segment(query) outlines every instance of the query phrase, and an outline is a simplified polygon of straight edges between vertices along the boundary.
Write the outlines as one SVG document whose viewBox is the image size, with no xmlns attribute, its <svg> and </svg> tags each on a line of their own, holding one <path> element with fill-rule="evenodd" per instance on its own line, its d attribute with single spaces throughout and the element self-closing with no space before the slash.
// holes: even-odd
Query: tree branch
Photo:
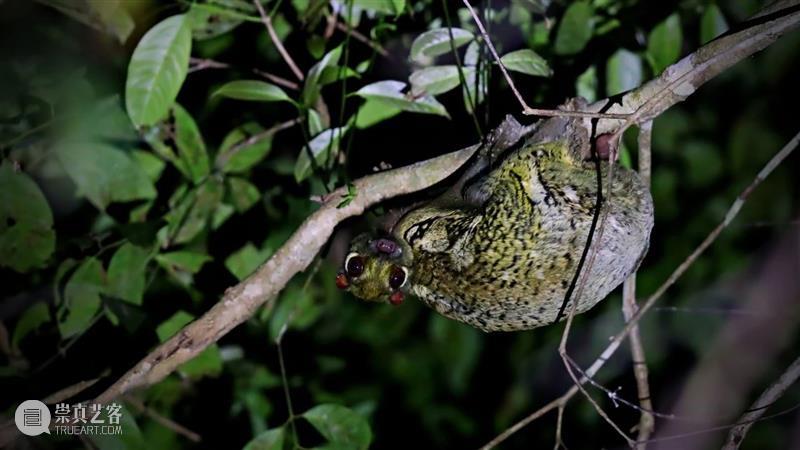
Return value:
<svg viewBox="0 0 800 450">
<path fill-rule="evenodd" d="M 275 32 L 270 16 L 266 14 L 259 0 L 253 0 L 253 4 L 257 7 L 261 20 L 267 30 L 271 40 L 284 60 L 298 80 L 302 81 L 304 80 L 304 76 L 288 52 L 284 47 L 280 39 Z"/>
<path fill-rule="evenodd" d="M 794 361 L 780 377 L 759 396 L 759 397 L 737 421 L 738 425 L 730 430 L 726 444 L 722 448 L 725 450 L 737 450 L 750 428 L 766 411 L 791 385 L 795 383 L 800 376 L 800 357 Z"/>
</svg>

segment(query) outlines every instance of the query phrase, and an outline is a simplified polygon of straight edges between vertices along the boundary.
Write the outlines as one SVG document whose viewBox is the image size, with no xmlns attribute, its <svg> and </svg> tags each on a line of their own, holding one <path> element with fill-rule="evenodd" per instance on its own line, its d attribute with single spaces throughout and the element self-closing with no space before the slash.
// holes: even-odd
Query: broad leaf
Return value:
<svg viewBox="0 0 800 450">
<path fill-rule="evenodd" d="M 38 186 L 27 174 L 15 171 L 10 163 L 4 162 L 0 167 L 0 266 L 6 266 L 18 272 L 24 272 L 43 266 L 53 253 L 55 246 L 55 233 L 53 229 L 53 217 L 50 207 Z"/>
<path fill-rule="evenodd" d="M 548 77 L 552 75 L 552 71 L 549 66 L 546 60 L 530 49 L 523 49 L 511 52 L 501 57 L 501 61 L 507 69 L 526 74 L 535 76 Z"/>
<path fill-rule="evenodd" d="M 367 100 L 359 109 L 357 114 L 356 125 L 357 128 L 362 129 L 367 128 L 397 115 L 402 112 L 402 109 L 387 104 L 379 100 Z"/>
<path fill-rule="evenodd" d="M 284 428 L 271 429 L 263 432 L 246 444 L 243 450 L 282 450 L 285 436 Z"/>
<path fill-rule="evenodd" d="M 126 9 L 124 3 L 120 0 L 88 0 L 87 4 L 99 18 L 107 31 L 117 37 L 120 43 L 124 43 L 135 28 L 135 24 L 131 16 Z"/>
<path fill-rule="evenodd" d="M 84 261 L 73 274 L 65 286 L 64 295 L 64 303 L 60 309 L 58 326 L 63 339 L 71 337 L 82 332 L 88 327 L 101 305 L 100 295 L 104 289 L 104 275 L 102 265 L 97 259 L 92 257 Z"/>
<path fill-rule="evenodd" d="M 412 86 L 412 91 L 415 95 L 420 94 L 438 95 L 449 91 L 458 86 L 460 82 L 459 71 L 458 67 L 454 65 L 446 65 L 442 66 L 434 66 L 417 70 L 410 75 L 409 80 Z"/>
<path fill-rule="evenodd" d="M 290 97 L 279 87 L 273 84 L 258 80 L 238 80 L 227 83 L 215 91 L 213 96 L 221 96 L 241 100 L 269 102 L 280 101 L 291 101 Z"/>
<path fill-rule="evenodd" d="M 341 405 L 329 404 L 321 404 L 305 412 L 302 416 L 308 421 L 330 442 L 336 444 L 343 444 L 355 450 L 367 450 L 372 439 L 372 434 L 366 419 L 358 413 Z"/>
<path fill-rule="evenodd" d="M 219 5 L 219 10 L 202 7 L 206 5 L 192 4 L 187 14 L 191 24 L 192 36 L 195 40 L 202 40 L 209 39 L 220 36 L 232 30 L 243 22 L 248 15 L 257 15 L 257 11 L 254 5 L 249 0 L 213 0 L 213 4 Z"/>
<path fill-rule="evenodd" d="M 193 274 L 198 272 L 206 262 L 211 261 L 211 257 L 205 254 L 186 251 L 177 251 L 173 252 L 159 254 L 155 257 L 156 261 L 163 267 L 169 270 L 179 270 L 188 272 Z"/>
<path fill-rule="evenodd" d="M 80 194 L 86 197 L 99 209 L 103 209 L 112 202 L 125 202 L 135 200 L 155 198 L 156 192 L 151 180 L 138 164 L 131 160 L 127 153 L 109 144 L 97 142 L 64 142 L 56 148 L 57 156 L 67 173 L 77 186 Z"/>
<path fill-rule="evenodd" d="M 404 82 L 389 80 L 384 80 L 362 87 L 355 94 L 369 100 L 374 100 L 405 111 L 439 115 L 449 118 L 449 115 L 443 105 L 437 101 L 431 96 L 423 96 L 415 98 L 409 97 L 402 93 L 406 86 Z"/>
<path fill-rule="evenodd" d="M 186 77 L 191 49 L 191 36 L 190 25 L 185 15 L 176 15 L 163 20 L 146 33 L 136 47 L 129 63 L 126 84 L 126 109 L 135 126 L 152 125 L 166 117 Z"/>
<path fill-rule="evenodd" d="M 191 181 L 196 184 L 202 181 L 210 172 L 209 160 L 206 148 L 198 127 L 191 115 L 182 107 L 176 103 L 173 108 L 172 112 L 175 123 L 175 143 L 178 150 L 178 154 L 190 176 Z"/>
<path fill-rule="evenodd" d="M 232 130 L 225 136 L 217 154 L 215 165 L 223 171 L 230 173 L 240 173 L 246 171 L 265 158 L 271 149 L 273 134 L 265 134 L 263 128 L 255 122 L 249 122 Z"/>
<path fill-rule="evenodd" d="M 675 12 L 655 27 L 648 36 L 647 55 L 654 74 L 658 75 L 667 67 L 677 61 L 681 53 L 682 41 L 682 30 L 680 20 L 680 16 Z"/>
<path fill-rule="evenodd" d="M 556 54 L 565 55 L 571 55 L 579 53 L 586 45 L 592 37 L 594 28 L 593 9 L 591 5 L 586 1 L 579 1 L 571 4 L 563 16 L 559 25 L 554 46 L 554 50 Z"/>
<path fill-rule="evenodd" d="M 334 158 L 338 151 L 339 141 L 348 130 L 348 126 L 325 130 L 311 140 L 308 145 L 301 149 L 296 162 L 294 171 L 295 180 L 299 182 L 307 178 L 313 171 L 314 166 L 310 157 L 314 157 L 314 164 L 318 167 L 323 166 L 330 158 Z"/>
<path fill-rule="evenodd" d="M 641 58 L 636 54 L 625 49 L 621 49 L 612 55 L 607 64 L 606 71 L 606 94 L 610 96 L 622 93 L 637 87 L 641 84 L 643 76 Z"/>
<path fill-rule="evenodd" d="M 413 41 L 410 52 L 410 58 L 415 61 L 424 62 L 429 58 L 444 54 L 452 51 L 453 45 L 457 48 L 469 42 L 474 39 L 474 35 L 470 32 L 466 30 L 458 28 L 451 28 L 453 38 L 451 46 L 450 31 L 446 28 L 439 28 L 422 33 Z"/>
<path fill-rule="evenodd" d="M 303 103 L 307 106 L 311 107 L 315 104 L 320 93 L 320 80 L 326 68 L 337 65 L 341 56 L 342 50 L 341 44 L 324 55 L 309 71 L 305 81 L 302 93 Z"/>
<path fill-rule="evenodd" d="M 167 235 L 162 243 L 167 246 L 189 242 L 205 229 L 210 223 L 213 214 L 222 200 L 224 192 L 222 182 L 212 177 L 199 186 L 193 189 L 187 194 L 182 196 L 181 200 L 176 204 L 166 216 L 167 224 Z"/>
<path fill-rule="evenodd" d="M 226 180 L 228 187 L 228 202 L 232 204 L 239 213 L 244 212 L 257 203 L 261 196 L 259 190 L 250 182 L 243 178 L 235 177 L 231 177 Z"/>
<path fill-rule="evenodd" d="M 107 293 L 112 296 L 129 302 L 137 305 L 141 305 L 145 287 L 145 271 L 149 258 L 149 254 L 147 250 L 129 243 L 125 243 L 115 252 L 109 264 L 108 271 L 108 282 Z"/>
<path fill-rule="evenodd" d="M 229 256 L 225 261 L 225 266 L 239 281 L 243 280 L 257 269 L 261 264 L 265 262 L 272 253 L 269 248 L 259 249 L 249 242 L 247 244 Z"/>
<path fill-rule="evenodd" d="M 476 67 L 467 67 L 464 72 L 465 78 L 465 86 L 462 87 L 462 95 L 467 112 L 472 113 L 474 109 L 484 101 L 488 92 L 488 81 L 489 71 L 487 66 L 482 67 L 482 73 L 479 80 L 476 78 L 478 73 Z"/>
<path fill-rule="evenodd" d="M 12 336 L 11 343 L 14 348 L 18 348 L 20 341 L 26 336 L 41 326 L 41 325 L 50 321 L 50 314 L 48 306 L 45 302 L 39 301 L 29 307 L 20 317 L 16 325 Z"/>
</svg>

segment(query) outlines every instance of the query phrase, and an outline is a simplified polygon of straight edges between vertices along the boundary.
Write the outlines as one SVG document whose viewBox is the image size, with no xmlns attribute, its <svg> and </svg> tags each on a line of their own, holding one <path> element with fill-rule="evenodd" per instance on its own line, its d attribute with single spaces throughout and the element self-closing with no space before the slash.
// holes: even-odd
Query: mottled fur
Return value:
<svg viewBox="0 0 800 450">
<path fill-rule="evenodd" d="M 394 227 L 391 234 L 403 249 L 402 256 L 391 258 L 370 253 L 368 249 L 369 235 L 355 239 L 350 250 L 367 257 L 367 268 L 362 276 L 352 280 L 351 291 L 362 299 L 375 300 L 390 294 L 386 279 L 389 265 L 401 265 L 409 269 L 409 280 L 402 289 L 415 295 L 439 313 L 486 331 L 508 331 L 530 329 L 554 322 L 578 264 L 588 236 L 597 194 L 596 164 L 581 160 L 565 140 L 541 144 L 525 144 L 505 157 L 494 169 L 462 186 L 462 202 L 454 202 L 453 194 L 408 212 Z M 578 312 L 586 311 L 605 297 L 637 267 L 647 249 L 653 221 L 652 199 L 635 172 L 619 167 L 615 171 L 610 207 L 602 237 L 595 261 L 578 305 Z M 608 173 L 605 162 L 602 166 L 603 180 Z"/>
</svg>

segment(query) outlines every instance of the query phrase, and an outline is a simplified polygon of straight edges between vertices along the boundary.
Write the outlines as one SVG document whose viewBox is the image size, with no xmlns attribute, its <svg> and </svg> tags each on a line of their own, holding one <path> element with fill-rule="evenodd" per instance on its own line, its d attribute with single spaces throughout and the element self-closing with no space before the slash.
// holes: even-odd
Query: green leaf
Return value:
<svg viewBox="0 0 800 450">
<path fill-rule="evenodd" d="M 125 202 L 135 200 L 156 198 L 156 191 L 150 179 L 140 166 L 130 159 L 127 153 L 109 144 L 98 142 L 64 142 L 56 148 L 57 156 L 67 173 L 77 186 L 80 195 L 87 197 L 98 209 L 103 209 L 112 202 Z"/>
<path fill-rule="evenodd" d="M 313 107 L 317 100 L 320 94 L 320 80 L 326 68 L 337 65 L 341 56 L 342 50 L 341 44 L 324 55 L 309 71 L 305 81 L 302 93 L 303 103 L 309 107 Z"/>
<path fill-rule="evenodd" d="M 174 252 L 164 253 L 160 254 L 155 257 L 156 261 L 163 267 L 169 270 L 179 270 L 194 274 L 198 272 L 206 262 L 211 261 L 211 257 L 205 254 L 187 251 L 176 251 Z"/>
<path fill-rule="evenodd" d="M 352 6 L 360 8 L 368 11 L 372 11 L 377 13 L 394 15 L 402 11 L 395 8 L 395 2 L 391 0 L 352 0 Z M 350 3 L 344 3 L 344 8 L 349 7 Z"/>
<path fill-rule="evenodd" d="M 29 307 L 22 315 L 19 319 L 14 330 L 11 343 L 14 348 L 18 348 L 19 342 L 26 336 L 41 326 L 41 325 L 50 321 L 50 315 L 48 307 L 45 302 L 39 301 Z"/>
<path fill-rule="evenodd" d="M 308 329 L 319 317 L 322 311 L 319 305 L 315 303 L 315 298 L 313 294 L 313 288 L 303 288 L 302 283 L 292 283 L 281 292 L 276 306 L 269 320 L 269 333 L 270 339 L 274 341 L 285 327 L 300 330 Z M 264 248 L 270 248 L 267 241 Z"/>
<path fill-rule="evenodd" d="M 0 168 L 0 266 L 9 267 L 18 272 L 25 272 L 45 265 L 55 248 L 55 233 L 53 229 L 53 217 L 50 207 L 38 186 L 26 173 L 15 172 L 10 163 L 4 161 Z"/>
<path fill-rule="evenodd" d="M 273 137 L 273 133 L 264 133 L 264 129 L 258 124 L 254 122 L 249 122 L 232 130 L 225 137 L 219 149 L 215 165 L 225 173 L 243 173 L 264 159 L 270 151 Z"/>
<path fill-rule="evenodd" d="M 445 65 L 443 66 L 434 66 L 421 69 L 412 73 L 409 78 L 412 87 L 412 91 L 415 95 L 420 94 L 438 95 L 450 91 L 460 84 L 459 70 L 457 66 L 453 65 Z"/>
<path fill-rule="evenodd" d="M 229 200 L 234 206 L 238 212 L 245 212 L 256 203 L 262 197 L 259 191 L 254 185 L 244 178 L 235 177 L 227 178 L 229 196 Z"/>
<path fill-rule="evenodd" d="M 63 340 L 82 332 L 88 327 L 101 305 L 100 295 L 104 289 L 104 275 L 102 265 L 96 258 L 92 257 L 85 260 L 73 274 L 65 286 L 64 297 L 64 303 L 60 309 L 58 326 Z"/>
<path fill-rule="evenodd" d="M 247 244 L 229 256 L 225 261 L 225 266 L 239 281 L 243 280 L 257 269 L 262 264 L 263 264 L 272 253 L 269 249 L 259 249 L 249 242 Z"/>
<path fill-rule="evenodd" d="M 281 101 L 292 101 L 290 97 L 279 87 L 273 84 L 257 80 L 238 80 L 227 83 L 215 91 L 212 96 L 221 96 L 241 100 L 268 102 Z"/>
<path fill-rule="evenodd" d="M 297 158 L 294 170 L 294 175 L 297 182 L 302 181 L 312 174 L 313 168 L 309 154 L 313 157 L 317 167 L 323 166 L 327 162 L 329 157 L 333 158 L 338 151 L 339 140 L 347 133 L 348 127 L 346 126 L 325 130 L 311 140 L 307 147 L 304 146 Z"/>
<path fill-rule="evenodd" d="M 476 83 L 477 71 L 476 67 L 467 67 L 464 72 L 465 78 L 465 86 L 462 87 L 462 95 L 466 111 L 472 113 L 474 108 L 483 103 L 488 92 L 488 82 L 489 70 L 488 65 L 483 67 L 479 83 Z"/>
<path fill-rule="evenodd" d="M 214 9 L 210 9 L 201 4 L 193 3 L 187 14 L 191 25 L 193 39 L 198 40 L 204 40 L 214 38 L 229 32 L 245 21 L 246 16 L 257 14 L 256 9 L 252 3 L 246 0 L 213 0 L 214 6 L 218 5 L 222 7 L 218 10 Z"/>
<path fill-rule="evenodd" d="M 349 408 L 334 404 L 321 404 L 305 412 L 302 416 L 308 421 L 329 441 L 335 444 L 343 444 L 354 449 L 361 450 L 367 449 L 372 439 L 372 434 L 369 425 L 364 417 Z"/>
<path fill-rule="evenodd" d="M 285 432 L 282 426 L 281 428 L 271 429 L 261 433 L 245 445 L 244 450 L 282 450 L 285 436 Z"/>
<path fill-rule="evenodd" d="M 548 77 L 552 76 L 552 71 L 547 62 L 540 56 L 532 50 L 528 49 L 523 49 L 511 52 L 501 57 L 501 61 L 507 69 L 534 76 Z"/>
<path fill-rule="evenodd" d="M 611 96 L 625 92 L 637 87 L 641 84 L 643 75 L 642 70 L 641 58 L 636 54 L 624 49 L 620 49 L 612 55 L 607 64 L 606 71 L 606 95 Z"/>
<path fill-rule="evenodd" d="M 469 43 L 465 52 L 464 61 L 464 66 L 475 66 L 478 64 L 480 57 L 480 45 L 477 40 L 473 40 L 473 41 Z"/>
<path fill-rule="evenodd" d="M 137 305 L 141 305 L 145 287 L 145 271 L 149 258 L 149 254 L 147 250 L 129 243 L 125 243 L 114 253 L 109 264 L 108 271 L 108 284 L 107 293 L 112 296 L 129 302 Z"/>
<path fill-rule="evenodd" d="M 405 88 L 406 84 L 400 81 L 386 80 L 367 85 L 358 90 L 355 94 L 368 100 L 374 100 L 404 111 L 440 115 L 449 118 L 449 115 L 443 105 L 437 101 L 433 97 L 428 95 L 415 98 L 409 98 L 401 92 Z"/>
<path fill-rule="evenodd" d="M 178 151 L 179 156 L 183 162 L 184 166 L 188 172 L 192 181 L 196 184 L 203 180 L 210 172 L 209 161 L 206 148 L 198 127 L 196 123 L 192 117 L 183 107 L 176 103 L 173 107 L 172 111 L 175 122 L 175 141 Z"/>
<path fill-rule="evenodd" d="M 657 25 L 650 33 L 648 38 L 647 53 L 648 59 L 653 69 L 653 73 L 657 75 L 661 73 L 665 68 L 677 61 L 681 53 L 682 41 L 682 31 L 679 13 L 674 13 Z"/>
<path fill-rule="evenodd" d="M 413 41 L 410 52 L 410 58 L 415 61 L 420 62 L 424 62 L 429 58 L 444 54 L 452 51 L 450 39 L 450 33 L 447 28 L 439 28 L 433 30 L 427 31 L 421 34 Z M 457 48 L 469 42 L 474 39 L 474 35 L 469 31 L 459 28 L 451 28 L 453 37 L 453 45 Z"/>
<path fill-rule="evenodd" d="M 198 377 L 206 375 L 214 376 L 220 373 L 222 369 L 222 361 L 219 350 L 216 344 L 212 344 L 194 358 L 181 365 L 179 369 L 184 375 L 192 377 Z M 164 342 L 177 333 L 195 319 L 192 315 L 183 311 L 178 311 L 171 317 L 162 323 L 156 328 L 156 332 L 161 342 Z"/>
<path fill-rule="evenodd" d="M 319 86 L 323 86 L 329 84 L 351 77 L 360 78 L 360 74 L 356 71 L 346 66 L 331 66 L 323 69 L 318 82 Z"/>
<path fill-rule="evenodd" d="M 393 117 L 402 112 L 402 109 L 396 107 L 377 100 L 367 100 L 358 110 L 356 121 L 356 127 L 360 129 L 365 129 L 390 118 Z"/>
<path fill-rule="evenodd" d="M 701 17 L 700 30 L 700 39 L 702 45 L 725 33 L 729 27 L 723 14 L 719 7 L 715 4 L 711 4 L 706 9 Z"/>
<path fill-rule="evenodd" d="M 555 53 L 561 55 L 573 55 L 579 53 L 586 45 L 592 37 L 594 25 L 593 12 L 592 6 L 587 1 L 579 1 L 571 4 L 565 13 L 559 25 L 554 46 Z"/>
<path fill-rule="evenodd" d="M 307 116 L 308 124 L 308 128 L 310 135 L 315 136 L 321 132 L 327 127 L 323 124 L 323 120 L 321 114 L 314 109 L 309 109 Z"/>
<path fill-rule="evenodd" d="M 126 84 L 126 109 L 135 126 L 152 125 L 166 117 L 186 77 L 191 49 L 191 38 L 190 25 L 185 15 L 176 15 L 163 20 L 146 33 L 136 47 L 129 63 Z"/>
<path fill-rule="evenodd" d="M 168 239 L 164 244 L 171 245 L 189 242 L 205 229 L 209 225 L 213 214 L 222 200 L 224 192 L 222 182 L 212 177 L 199 186 L 193 189 L 180 200 L 178 204 L 174 206 L 166 216 L 168 231 Z"/>
<path fill-rule="evenodd" d="M 151 181 L 154 182 L 158 181 L 165 166 L 165 162 L 149 151 L 143 150 L 133 150 L 131 155 Z"/>
</svg>

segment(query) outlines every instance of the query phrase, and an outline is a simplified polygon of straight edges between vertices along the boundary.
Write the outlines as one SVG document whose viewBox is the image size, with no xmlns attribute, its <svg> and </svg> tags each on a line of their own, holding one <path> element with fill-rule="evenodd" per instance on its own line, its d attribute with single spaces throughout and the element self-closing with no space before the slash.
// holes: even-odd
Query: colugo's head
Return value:
<svg viewBox="0 0 800 450">
<path fill-rule="evenodd" d="M 355 238 L 351 243 L 350 250 L 336 279 L 336 283 L 339 288 L 348 290 L 357 297 L 369 301 L 388 301 L 395 305 L 401 304 L 409 289 L 410 279 L 410 251 L 393 238 L 379 238 L 365 233 Z"/>
</svg>

